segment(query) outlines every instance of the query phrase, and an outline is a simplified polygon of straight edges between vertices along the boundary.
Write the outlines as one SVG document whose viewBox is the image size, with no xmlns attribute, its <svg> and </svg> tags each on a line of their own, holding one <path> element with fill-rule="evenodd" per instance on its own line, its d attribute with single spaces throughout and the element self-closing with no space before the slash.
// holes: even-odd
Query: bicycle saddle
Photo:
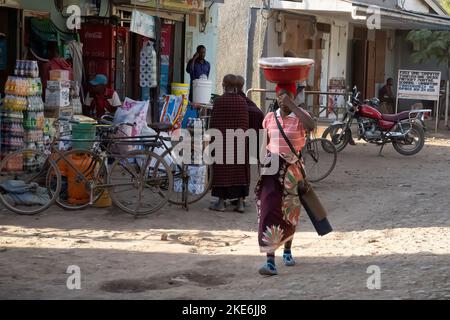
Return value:
<svg viewBox="0 0 450 320">
<path fill-rule="evenodd" d="M 154 124 L 150 124 L 148 125 L 149 127 L 157 132 L 167 132 L 172 130 L 172 125 L 168 123 L 156 123 Z"/>
<path fill-rule="evenodd" d="M 99 121 L 98 119 L 98 124 L 103 125 L 113 125 L 115 124 L 111 121 L 104 119 L 100 119 Z"/>
</svg>

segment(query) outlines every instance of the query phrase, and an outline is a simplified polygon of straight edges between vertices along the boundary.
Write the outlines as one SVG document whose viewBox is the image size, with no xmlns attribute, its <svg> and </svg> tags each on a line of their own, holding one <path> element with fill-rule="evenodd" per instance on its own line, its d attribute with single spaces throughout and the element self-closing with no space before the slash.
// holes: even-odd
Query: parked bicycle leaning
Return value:
<svg viewBox="0 0 450 320">
<path fill-rule="evenodd" d="M 80 209 L 94 204 L 100 197 L 105 189 L 109 189 L 112 201 L 117 207 L 126 212 L 137 216 L 151 214 L 163 207 L 169 201 L 173 184 L 173 179 L 171 171 L 167 163 L 158 155 L 147 149 L 158 145 L 154 140 L 136 139 L 145 137 L 119 138 L 111 138 L 107 134 L 115 133 L 120 125 L 115 125 L 110 123 L 99 127 L 100 133 L 99 140 L 94 140 L 94 147 L 90 149 L 75 149 L 67 151 L 59 150 L 58 145 L 62 140 L 55 137 L 51 145 L 50 155 L 37 150 L 26 149 L 10 154 L 3 159 L 0 164 L 0 200 L 7 209 L 18 214 L 27 215 L 33 215 L 42 212 L 55 203 L 66 209 Z M 135 150 L 121 154 L 115 154 L 110 150 L 113 145 L 122 144 L 139 146 L 141 150 Z M 58 126 L 63 119 L 58 119 L 55 123 L 56 132 L 60 132 Z M 66 183 L 64 188 L 61 170 L 66 178 Z M 112 166 L 108 167 L 108 159 L 114 159 Z M 88 140 L 74 140 L 65 142 L 87 142 Z"/>
</svg>

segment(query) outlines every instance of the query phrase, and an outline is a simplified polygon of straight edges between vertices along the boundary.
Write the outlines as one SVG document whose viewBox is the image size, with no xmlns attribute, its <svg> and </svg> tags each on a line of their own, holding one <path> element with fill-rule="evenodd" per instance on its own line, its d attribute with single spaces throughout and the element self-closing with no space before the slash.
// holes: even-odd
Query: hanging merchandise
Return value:
<svg viewBox="0 0 450 320">
<path fill-rule="evenodd" d="M 152 42 L 148 40 L 148 42 L 144 44 L 140 54 L 140 87 L 145 88 L 153 88 L 157 87 L 157 56 L 156 51 Z"/>
<path fill-rule="evenodd" d="M 157 55 L 156 50 L 155 50 L 153 45 L 151 46 L 152 50 L 152 62 L 151 67 L 152 65 L 151 72 L 151 88 L 154 88 L 158 86 L 157 81 L 157 68 L 158 70 L 157 63 Z"/>
<path fill-rule="evenodd" d="M 70 56 L 72 57 L 73 68 L 73 78 L 77 83 L 78 84 L 82 83 L 83 75 L 83 44 L 77 41 L 71 41 L 68 43 L 68 47 L 70 52 Z M 79 97 L 82 97 L 84 100 L 84 95 L 82 90 L 78 90 L 79 94 Z"/>
<path fill-rule="evenodd" d="M 160 117 L 160 123 L 167 123 L 172 124 L 173 130 L 180 129 L 182 126 L 182 122 L 186 112 L 187 108 L 186 100 L 182 96 L 168 95 L 163 98 L 163 104 Z"/>
<path fill-rule="evenodd" d="M 163 23 L 161 26 L 160 37 L 161 41 L 160 52 L 160 78 L 159 83 L 160 91 L 161 95 L 165 95 L 169 93 L 169 83 L 171 76 L 171 70 L 173 53 L 174 47 L 173 49 L 175 34 L 175 24 Z"/>
</svg>

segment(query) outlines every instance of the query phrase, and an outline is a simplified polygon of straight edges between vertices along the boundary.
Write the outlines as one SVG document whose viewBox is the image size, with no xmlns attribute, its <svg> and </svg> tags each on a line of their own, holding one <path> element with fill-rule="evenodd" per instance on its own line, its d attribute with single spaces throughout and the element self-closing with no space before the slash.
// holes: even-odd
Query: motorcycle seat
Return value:
<svg viewBox="0 0 450 320">
<path fill-rule="evenodd" d="M 383 114 L 382 117 L 383 120 L 391 122 L 396 122 L 410 118 L 409 117 L 409 115 L 410 111 L 405 111 L 395 114 Z"/>
</svg>

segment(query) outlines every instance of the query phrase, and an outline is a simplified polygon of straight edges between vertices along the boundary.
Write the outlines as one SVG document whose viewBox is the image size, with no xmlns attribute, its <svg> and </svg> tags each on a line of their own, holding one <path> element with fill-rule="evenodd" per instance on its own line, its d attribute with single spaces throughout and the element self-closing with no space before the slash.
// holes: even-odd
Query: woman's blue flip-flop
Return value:
<svg viewBox="0 0 450 320">
<path fill-rule="evenodd" d="M 278 273 L 276 267 L 271 263 L 267 262 L 266 264 L 262 266 L 259 270 L 259 274 L 261 275 L 270 276 L 277 275 Z"/>
</svg>

